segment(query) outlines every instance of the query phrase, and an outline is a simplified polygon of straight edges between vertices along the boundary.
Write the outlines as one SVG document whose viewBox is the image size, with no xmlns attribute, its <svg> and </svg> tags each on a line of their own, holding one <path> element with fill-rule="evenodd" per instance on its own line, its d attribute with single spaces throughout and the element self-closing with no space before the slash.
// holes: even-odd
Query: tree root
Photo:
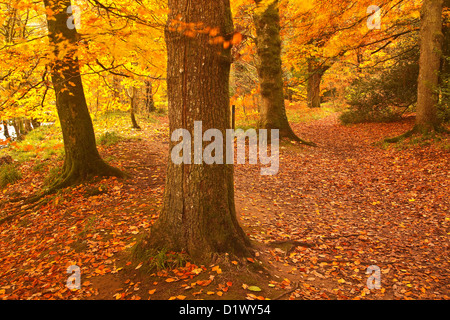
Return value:
<svg viewBox="0 0 450 320">
<path fill-rule="evenodd" d="M 302 139 L 297 136 L 293 131 L 291 128 L 287 133 L 283 134 L 285 133 L 280 132 L 281 138 L 285 137 L 289 139 L 300 143 L 305 145 L 314 147 L 318 146 L 313 142 L 310 142 Z"/>
<path fill-rule="evenodd" d="M 30 210 L 40 205 L 44 205 L 50 201 L 50 199 L 42 198 L 48 194 L 43 194 L 41 195 L 34 196 L 32 197 L 27 199 L 29 205 L 24 208 L 23 209 L 23 205 L 21 206 L 20 211 L 16 211 L 16 212 L 10 215 L 0 218 L 0 225 L 4 223 L 8 222 L 18 217 L 20 217 L 28 214 L 32 212 Z"/>
<path fill-rule="evenodd" d="M 94 176 L 93 174 L 84 174 L 77 170 L 70 169 L 72 170 L 65 170 L 61 177 L 54 182 L 49 188 L 37 194 L 26 198 L 22 197 L 18 199 L 13 199 L 7 202 L 17 202 L 24 201 L 10 208 L 16 212 L 0 219 L 0 225 L 17 217 L 31 213 L 27 211 L 32 209 L 49 201 L 49 200 L 44 198 L 47 196 L 53 194 L 62 189 L 88 180 Z M 114 176 L 122 178 L 127 177 L 127 174 L 118 169 L 103 163 L 103 167 L 95 176 Z"/>
<path fill-rule="evenodd" d="M 395 137 L 391 138 L 386 138 L 385 137 L 384 142 L 389 143 L 396 143 L 400 141 L 410 137 L 415 133 L 415 129 L 411 129 L 413 130 L 407 131 L 407 132 Z"/>
<path fill-rule="evenodd" d="M 417 125 L 415 125 L 412 129 L 398 136 L 391 138 L 385 138 L 383 141 L 387 143 L 396 143 L 412 136 L 415 134 L 421 134 L 423 135 L 429 132 L 435 131 L 434 132 L 446 134 L 450 134 L 450 130 L 445 127 L 441 125 L 434 126 L 430 128 L 422 129 Z"/>
</svg>

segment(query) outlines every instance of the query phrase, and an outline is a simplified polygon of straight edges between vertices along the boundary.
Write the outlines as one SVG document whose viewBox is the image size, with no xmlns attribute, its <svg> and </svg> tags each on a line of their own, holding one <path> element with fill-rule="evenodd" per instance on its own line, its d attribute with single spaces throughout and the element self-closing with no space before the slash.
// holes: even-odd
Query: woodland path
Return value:
<svg viewBox="0 0 450 320">
<path fill-rule="evenodd" d="M 258 165 L 235 165 L 235 194 L 237 213 L 257 252 L 256 259 L 264 262 L 277 282 L 257 283 L 263 290 L 261 296 L 285 299 L 449 299 L 450 165 L 449 152 L 434 146 L 419 146 L 403 149 L 393 146 L 387 148 L 373 144 L 388 136 L 396 136 L 412 126 L 413 120 L 408 118 L 400 123 L 345 126 L 338 124 L 337 114 L 314 122 L 292 125 L 299 137 L 316 142 L 319 147 L 306 147 L 287 142 L 280 144 L 280 172 L 273 176 L 262 176 Z M 48 204 L 25 216 L 0 226 L 0 298 L 9 299 L 21 298 L 52 299 L 165 299 L 182 296 L 187 299 L 214 298 L 234 299 L 244 299 L 251 292 L 243 289 L 237 278 L 223 278 L 208 266 L 198 277 L 216 275 L 215 279 L 207 288 L 204 281 L 190 290 L 185 290 L 183 278 L 191 279 L 192 270 L 162 273 L 155 279 L 136 274 L 136 268 L 125 254 L 140 234 L 146 231 L 157 218 L 163 195 L 168 144 L 166 140 L 167 118 L 161 117 L 158 130 L 154 124 L 144 125 L 138 139 L 121 141 L 117 145 L 101 149 L 102 157 L 110 158 L 111 163 L 128 171 L 134 178 L 122 181 L 113 178 L 67 190 L 55 196 Z M 40 188 L 45 173 L 37 174 L 32 172 L 33 162 L 21 165 L 23 179 L 3 192 L 1 201 L 16 195 L 30 195 Z M 73 293 L 65 288 L 67 276 L 66 267 L 74 263 L 81 266 L 83 288 Z M 365 289 L 368 276 L 364 273 L 369 265 L 377 265 L 381 271 L 381 289 Z M 1 214 L 10 214 L 6 205 Z M 226 282 L 234 284 L 228 291 Z"/>
<path fill-rule="evenodd" d="M 337 114 L 308 124 L 297 124 L 292 127 L 300 137 L 318 143 L 318 148 L 285 145 L 281 152 L 279 173 L 274 176 L 260 176 L 257 166 L 236 166 L 236 199 L 244 226 L 250 230 L 252 239 L 261 242 L 290 240 L 317 244 L 313 247 L 285 248 L 287 255 L 281 251 L 261 252 L 266 259 L 276 265 L 276 269 L 289 272 L 291 278 L 307 285 L 293 294 L 298 298 L 317 298 L 321 297 L 348 298 L 369 294 L 369 290 L 363 290 L 368 276 L 364 274 L 369 265 L 380 266 L 382 274 L 382 298 L 438 298 L 449 294 L 450 278 L 449 268 L 450 195 L 450 155 L 434 148 L 416 148 L 401 150 L 394 148 L 385 149 L 372 145 L 387 136 L 394 136 L 407 130 L 412 124 L 412 119 L 406 119 L 400 124 L 366 124 L 346 127 L 338 123 Z"/>
</svg>

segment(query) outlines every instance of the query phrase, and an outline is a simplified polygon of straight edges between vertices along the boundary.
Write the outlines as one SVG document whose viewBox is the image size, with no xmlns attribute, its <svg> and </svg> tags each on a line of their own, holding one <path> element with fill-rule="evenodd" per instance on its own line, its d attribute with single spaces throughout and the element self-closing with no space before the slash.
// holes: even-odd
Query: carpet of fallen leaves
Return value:
<svg viewBox="0 0 450 320">
<path fill-rule="evenodd" d="M 275 279 L 259 286 L 240 283 L 222 276 L 221 265 L 197 266 L 192 264 L 154 274 L 149 278 L 132 279 L 123 273 L 128 269 L 138 270 L 141 265 L 132 265 L 123 254 L 136 242 L 139 234 L 149 229 L 157 218 L 163 194 L 167 153 L 166 131 L 167 121 L 160 121 L 161 130 L 155 130 L 153 125 L 146 126 L 138 135 L 107 148 L 101 147 L 102 156 L 112 158 L 111 163 L 129 172 L 132 179 L 122 180 L 111 178 L 63 190 L 50 198 L 48 203 L 0 226 L 0 299 L 149 299 L 155 297 L 170 299 L 208 299 L 213 298 L 266 299 L 265 290 L 278 290 L 274 297 L 285 299 L 448 299 L 450 286 L 449 236 L 450 232 L 450 153 L 433 145 L 407 148 L 385 147 L 372 144 L 386 137 L 403 133 L 413 124 L 410 118 L 399 123 L 341 126 L 334 115 L 314 122 L 293 125 L 295 131 L 303 138 L 317 142 L 318 148 L 303 147 L 293 143 L 282 143 L 280 151 L 280 170 L 276 176 L 260 176 L 258 165 L 237 165 L 235 170 L 236 202 L 241 223 L 257 247 L 256 257 L 247 261 L 250 265 L 260 260 L 270 269 Z M 31 170 L 35 162 L 21 164 L 23 180 L 3 190 L 0 201 L 32 194 L 40 189 L 45 172 L 37 174 Z M 80 290 L 72 291 L 66 288 L 67 268 L 75 264 L 81 268 L 82 285 Z M 366 270 L 372 264 L 381 269 L 381 289 L 368 290 Z M 18 204 L 5 202 L 0 216 L 12 215 Z M 241 296 L 229 295 L 233 288 L 239 288 Z M 185 291 L 173 290 L 167 286 L 176 285 Z M 231 261 L 238 269 L 242 262 Z M 159 291 L 167 291 L 165 296 L 157 296 Z"/>
<path fill-rule="evenodd" d="M 335 115 L 309 124 L 294 125 L 295 131 L 303 138 L 318 143 L 318 148 L 303 148 L 291 144 L 281 146 L 279 174 L 272 176 L 260 176 L 257 167 L 236 166 L 236 196 L 244 225 L 251 229 L 251 238 L 260 242 L 284 241 L 294 243 L 291 247 L 267 249 L 260 254 L 280 272 L 287 272 L 298 284 L 298 289 L 291 294 L 290 299 L 448 299 L 450 286 L 449 253 L 450 218 L 450 153 L 435 145 L 404 148 L 392 147 L 382 148 L 373 144 L 388 136 L 395 136 L 407 131 L 413 124 L 413 119 L 408 118 L 400 123 L 390 124 L 365 124 L 353 126 L 341 126 Z M 365 273 L 369 265 L 377 265 L 381 270 L 381 290 L 369 290 L 366 285 L 368 277 Z M 303 245 L 295 246 L 295 241 Z"/>
</svg>

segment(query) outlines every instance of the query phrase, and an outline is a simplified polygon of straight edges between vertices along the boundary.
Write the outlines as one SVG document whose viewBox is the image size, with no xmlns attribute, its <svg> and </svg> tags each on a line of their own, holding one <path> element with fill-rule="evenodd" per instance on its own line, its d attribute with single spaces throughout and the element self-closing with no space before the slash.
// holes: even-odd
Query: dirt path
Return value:
<svg viewBox="0 0 450 320">
<path fill-rule="evenodd" d="M 260 279 L 264 297 L 276 297 L 283 293 L 282 299 L 449 299 L 449 257 L 450 207 L 449 192 L 450 154 L 430 145 L 402 150 L 391 148 L 386 149 L 372 145 L 386 136 L 396 136 L 412 126 L 411 119 L 391 124 L 370 124 L 347 127 L 339 125 L 335 115 L 309 124 L 294 124 L 294 130 L 303 138 L 316 142 L 319 146 L 314 148 L 285 143 L 281 145 L 279 174 L 272 176 L 261 176 L 258 165 L 235 165 L 235 196 L 238 216 L 257 250 L 257 256 L 270 270 L 276 281 Z M 232 278 L 225 271 L 221 276 L 216 266 L 192 266 L 148 276 L 130 261 L 129 250 L 140 234 L 146 232 L 157 218 L 163 195 L 168 145 L 166 140 L 167 118 L 161 118 L 159 125 L 145 123 L 137 139 L 126 140 L 108 148 L 101 148 L 102 157 L 111 159 L 112 164 L 128 171 L 133 178 L 123 181 L 112 178 L 66 190 L 52 198 L 48 204 L 20 218 L 0 226 L 0 299 L 165 299 L 182 296 L 192 299 L 245 299 L 250 292 L 241 286 L 257 280 Z M 37 174 L 32 171 L 34 162 L 21 165 L 23 179 L 3 192 L 1 201 L 21 192 L 37 192 L 47 172 Z M 81 266 L 82 289 L 72 293 L 66 287 L 67 267 L 74 264 Z M 369 265 L 379 266 L 381 273 L 381 289 L 368 290 L 366 270 Z M 245 260 L 243 264 L 236 264 L 234 275 L 238 275 L 251 264 Z M 2 214 L 10 214 L 6 205 Z"/>
<path fill-rule="evenodd" d="M 244 225 L 253 240 L 260 242 L 283 241 L 298 241 L 315 244 L 314 247 L 294 247 L 286 254 L 281 251 L 266 250 L 260 253 L 264 259 L 289 278 L 303 283 L 301 288 L 293 294 L 292 298 L 354 298 L 368 295 L 371 291 L 364 289 L 368 276 L 364 274 L 369 265 L 380 266 L 382 290 L 372 291 L 372 298 L 441 298 L 449 295 L 449 249 L 448 234 L 450 230 L 449 211 L 450 163 L 448 155 L 434 149 L 387 150 L 371 145 L 387 135 L 396 135 L 407 130 L 411 125 L 411 120 L 406 119 L 402 124 L 371 124 L 346 127 L 338 124 L 336 115 L 308 124 L 293 126 L 301 137 L 318 143 L 318 148 L 306 148 L 289 145 L 282 147 L 279 173 L 275 176 L 260 176 L 258 166 L 236 166 L 236 202 Z"/>
</svg>

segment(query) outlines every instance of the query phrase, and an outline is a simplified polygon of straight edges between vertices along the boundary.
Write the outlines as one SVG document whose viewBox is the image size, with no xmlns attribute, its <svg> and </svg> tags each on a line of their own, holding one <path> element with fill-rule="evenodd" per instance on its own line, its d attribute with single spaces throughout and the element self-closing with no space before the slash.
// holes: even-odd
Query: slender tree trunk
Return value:
<svg viewBox="0 0 450 320">
<path fill-rule="evenodd" d="M 21 126 L 19 124 L 19 120 L 18 122 L 17 118 L 13 118 L 11 122 L 12 122 L 12 125 L 14 128 L 15 133 L 17 141 L 22 139 L 22 133 Z"/>
<path fill-rule="evenodd" d="M 47 16 L 50 45 L 56 59 L 51 64 L 52 81 L 56 96 L 56 105 L 63 136 L 65 152 L 65 159 L 63 173 L 51 189 L 64 187 L 84 180 L 94 176 L 124 176 L 121 171 L 106 164 L 101 158 L 97 150 L 92 121 L 87 106 L 82 83 L 79 64 L 76 54 L 78 43 L 78 35 L 76 29 L 68 29 L 66 9 L 71 5 L 71 0 L 44 0 L 47 12 L 53 12 L 53 16 Z M 66 48 L 63 52 L 60 48 Z"/>
<path fill-rule="evenodd" d="M 308 107 L 313 108 L 319 108 L 321 103 L 320 92 L 320 86 L 323 74 L 325 73 L 326 69 L 322 67 L 316 68 L 313 63 L 314 62 L 308 61 L 308 71 L 309 77 L 308 75 L 307 90 L 307 103 Z"/>
<path fill-rule="evenodd" d="M 229 0 L 169 0 L 170 15 L 166 31 L 166 39 L 168 55 L 167 68 L 170 132 L 183 128 L 190 132 L 193 141 L 194 121 L 202 121 L 203 131 L 212 128 L 220 130 L 225 138 L 225 130 L 230 127 L 229 80 L 231 57 L 230 48 L 224 50 L 223 43 L 209 44 L 210 35 L 198 32 L 195 37 L 189 37 L 175 30 L 172 24 L 177 15 L 184 24 L 202 22 L 204 26 L 220 28 L 220 36 L 226 37 L 234 32 Z M 138 248 L 167 249 L 177 251 L 186 250 L 195 261 L 208 261 L 215 253 L 228 253 L 245 257 L 249 252 L 249 241 L 238 223 L 235 210 L 234 193 L 233 166 L 225 164 L 193 164 L 193 151 L 191 155 L 192 164 L 174 164 L 169 153 L 168 165 L 163 207 L 160 217 L 152 229 L 150 235 L 143 240 Z M 180 142 L 170 142 L 170 150 Z"/>
<path fill-rule="evenodd" d="M 7 120 L 3 120 L 2 123 L 3 125 L 4 135 L 6 139 L 10 138 L 10 136 L 8 128 L 8 122 Z"/>
<path fill-rule="evenodd" d="M 416 130 L 423 132 L 437 129 L 439 125 L 437 115 L 437 106 L 439 99 L 437 91 L 439 77 L 438 73 L 440 69 L 443 37 L 442 30 L 442 16 L 443 0 L 425 0 L 422 7 L 422 18 L 420 34 L 420 57 L 419 64 L 420 68 L 418 82 L 418 94 L 416 124 Z"/>
<path fill-rule="evenodd" d="M 154 112 L 156 109 L 154 101 L 153 92 L 153 86 L 151 81 L 150 80 L 146 80 L 145 82 L 146 86 L 145 85 L 146 91 L 146 101 L 145 99 L 146 111 L 149 113 Z"/>
<path fill-rule="evenodd" d="M 31 121 L 31 123 L 34 129 L 40 126 L 40 122 L 36 119 L 32 118 Z"/>
<path fill-rule="evenodd" d="M 137 91 L 135 87 L 132 88 L 132 93 L 130 97 L 130 113 L 132 125 L 132 128 L 140 130 L 142 128 L 138 125 L 135 114 L 138 96 L 137 98 Z"/>
<path fill-rule="evenodd" d="M 25 132 L 29 132 L 32 131 L 33 127 L 32 128 L 30 119 L 25 119 L 23 120 Z"/>
<path fill-rule="evenodd" d="M 293 140 L 305 142 L 297 137 L 289 124 L 286 114 L 284 98 L 281 55 L 280 18 L 278 8 L 278 0 L 267 3 L 267 1 L 255 0 L 258 7 L 254 16 L 254 20 L 256 31 L 256 39 L 258 59 L 257 69 L 260 82 L 262 101 L 260 112 L 259 127 L 267 129 L 280 129 L 280 137 L 286 137 Z"/>
</svg>

